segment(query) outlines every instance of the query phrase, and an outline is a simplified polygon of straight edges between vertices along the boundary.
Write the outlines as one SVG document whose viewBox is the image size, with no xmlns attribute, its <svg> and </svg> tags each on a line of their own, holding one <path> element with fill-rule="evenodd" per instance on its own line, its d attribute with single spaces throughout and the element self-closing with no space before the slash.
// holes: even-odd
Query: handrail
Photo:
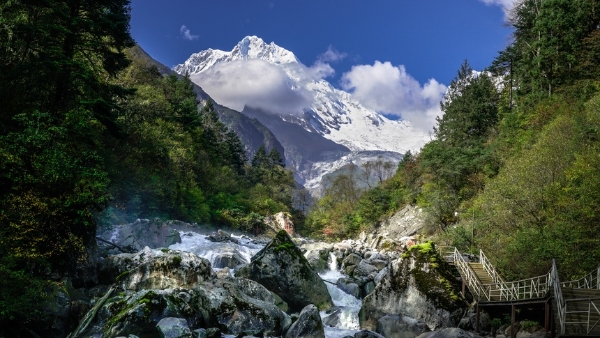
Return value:
<svg viewBox="0 0 600 338">
<path fill-rule="evenodd" d="M 566 304 L 562 294 L 561 284 L 559 278 L 555 260 L 553 259 L 552 263 L 552 267 L 549 276 L 549 280 L 553 287 L 554 291 L 554 296 L 557 304 L 558 318 L 560 326 L 560 333 L 565 335 L 566 310 Z"/>
<path fill-rule="evenodd" d="M 485 255 L 481 249 L 480 250 L 480 262 L 485 270 L 490 276 L 495 284 L 501 283 L 505 283 L 505 282 Z"/>
<path fill-rule="evenodd" d="M 489 287 L 487 288 L 482 285 L 477 276 L 468 263 L 461 254 L 456 247 L 439 247 L 440 254 L 447 260 L 453 261 L 463 279 L 473 294 L 478 300 L 483 298 L 489 301 Z"/>
<path fill-rule="evenodd" d="M 549 290 L 548 274 L 521 280 L 508 282 L 490 284 L 491 288 L 490 299 L 496 300 L 509 301 L 528 299 L 541 298 L 545 297 L 545 296 Z"/>
<path fill-rule="evenodd" d="M 561 285 L 563 287 L 575 288 L 584 289 L 600 289 L 600 265 L 598 265 L 597 269 L 591 272 L 579 279 L 565 282 L 562 282 Z"/>
<path fill-rule="evenodd" d="M 577 280 L 561 282 L 555 260 L 552 261 L 552 267 L 548 274 L 522 280 L 506 282 L 501 277 L 484 253 L 480 250 L 479 260 L 483 270 L 489 275 L 494 283 L 490 284 L 483 284 L 472 266 L 455 247 L 438 247 L 440 254 L 448 261 L 453 262 L 464 281 L 477 301 L 513 301 L 526 300 L 546 297 L 549 291 L 553 289 L 558 317 L 557 321 L 560 327 L 560 334 L 565 335 L 568 324 L 571 332 L 571 325 L 576 325 L 589 334 L 600 326 L 600 320 L 592 321 L 591 312 L 600 314 L 600 304 L 597 303 L 600 297 L 592 293 L 593 298 L 565 298 L 562 288 L 585 289 L 600 289 L 600 267 Z M 587 314 L 587 321 L 577 320 L 575 316 Z M 580 308 L 583 303 L 587 305 L 587 311 Z"/>
</svg>

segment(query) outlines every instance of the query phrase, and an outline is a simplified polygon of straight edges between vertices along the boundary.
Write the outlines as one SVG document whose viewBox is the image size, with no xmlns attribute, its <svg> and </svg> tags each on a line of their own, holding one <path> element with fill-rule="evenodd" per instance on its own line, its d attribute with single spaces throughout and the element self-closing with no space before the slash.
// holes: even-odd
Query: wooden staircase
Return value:
<svg viewBox="0 0 600 338">
<path fill-rule="evenodd" d="M 494 284 L 493 278 L 484 268 L 483 263 L 477 262 L 469 262 L 468 264 L 475 274 L 481 285 L 487 285 L 489 292 L 489 300 L 487 300 L 491 302 L 496 301 L 501 301 L 501 298 L 493 291 L 498 289 L 498 286 Z"/>
<path fill-rule="evenodd" d="M 564 331 L 560 336 L 600 336 L 600 289 L 590 289 L 570 288 L 562 287 L 561 291 L 566 304 L 565 308 Z M 558 307 L 554 307 L 554 312 L 555 318 L 559 318 Z M 550 293 L 554 298 L 554 291 Z M 560 325 L 558 321 L 556 325 Z"/>
<path fill-rule="evenodd" d="M 551 302 L 554 314 L 556 332 L 561 336 L 580 337 L 600 336 L 600 266 L 579 280 L 560 282 L 556 265 L 554 261 L 550 272 L 544 275 L 517 281 L 504 281 L 480 249 L 479 262 L 471 262 L 467 259 L 454 247 L 442 247 L 440 251 L 441 256 L 456 267 L 463 281 L 473 295 L 479 306 L 502 306 L 511 305 L 514 313 L 515 306 L 527 304 L 545 304 L 547 313 L 546 321 L 548 321 L 550 311 L 549 302 Z M 550 324 L 545 328 L 549 330 Z"/>
</svg>

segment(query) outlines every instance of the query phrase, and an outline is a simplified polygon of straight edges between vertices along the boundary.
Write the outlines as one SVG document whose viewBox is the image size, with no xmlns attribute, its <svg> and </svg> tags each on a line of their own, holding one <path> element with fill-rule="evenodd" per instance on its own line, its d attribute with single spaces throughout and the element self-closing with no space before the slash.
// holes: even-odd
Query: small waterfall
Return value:
<svg viewBox="0 0 600 338">
<path fill-rule="evenodd" d="M 332 298 L 333 303 L 338 309 L 333 313 L 328 314 L 324 311 L 320 313 L 323 319 L 329 316 L 337 316 L 337 323 L 335 327 L 325 326 L 325 336 L 328 338 L 340 338 L 348 336 L 353 336 L 360 328 L 358 314 L 362 305 L 362 301 L 344 292 L 335 285 L 338 279 L 347 276 L 339 271 L 338 260 L 334 253 L 330 252 L 328 259 L 328 266 L 330 270 L 324 273 L 320 274 L 321 278 L 331 283 L 325 283 Z M 244 236 L 231 236 L 237 240 L 239 244 L 228 242 L 213 242 L 209 241 L 206 235 L 202 235 L 194 232 L 185 232 L 181 231 L 180 234 L 182 239 L 181 243 L 172 245 L 168 248 L 179 250 L 192 252 L 209 260 L 214 265 L 216 258 L 223 254 L 234 250 L 242 257 L 249 262 L 252 256 L 262 249 L 265 245 L 253 243 L 252 240 Z M 234 336 L 225 336 L 228 338 Z"/>
<path fill-rule="evenodd" d="M 332 252 L 330 252 L 329 255 L 328 262 L 328 266 L 331 271 L 337 271 L 338 269 L 337 260 L 337 256 Z"/>
</svg>

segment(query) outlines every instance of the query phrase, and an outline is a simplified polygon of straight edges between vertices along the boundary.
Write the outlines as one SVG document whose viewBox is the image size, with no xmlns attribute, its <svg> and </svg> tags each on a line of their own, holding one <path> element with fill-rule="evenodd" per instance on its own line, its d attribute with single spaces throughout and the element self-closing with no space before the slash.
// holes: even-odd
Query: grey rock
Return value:
<svg viewBox="0 0 600 338">
<path fill-rule="evenodd" d="M 375 332 L 367 330 L 363 330 L 354 334 L 354 338 L 387 338 Z"/>
<path fill-rule="evenodd" d="M 336 307 L 338 306 L 330 308 L 326 311 L 325 312 L 326 316 L 323 319 L 323 324 L 327 326 L 334 327 L 338 326 L 339 325 L 341 321 L 342 307 Z"/>
<path fill-rule="evenodd" d="M 112 280 L 112 276 L 119 272 L 119 275 L 113 279 L 126 290 L 158 289 L 177 288 L 192 288 L 201 284 L 205 281 L 215 277 L 209 261 L 189 252 L 170 250 L 166 252 L 158 251 L 149 251 L 148 255 L 124 254 L 109 257 L 103 261 L 100 268 L 101 274 L 105 280 Z M 132 264 L 138 264 L 135 268 L 130 269 Z"/>
<path fill-rule="evenodd" d="M 385 260 L 375 259 L 367 261 L 369 262 L 369 263 L 377 268 L 377 271 L 380 271 L 386 267 L 387 263 Z"/>
<path fill-rule="evenodd" d="M 362 258 L 358 255 L 354 253 L 350 253 L 352 254 L 347 255 L 342 262 L 342 267 L 350 266 L 354 265 L 354 266 L 359 264 L 362 260 Z"/>
<path fill-rule="evenodd" d="M 377 273 L 378 269 L 374 266 L 370 264 L 365 260 L 361 260 L 354 270 L 353 272 L 353 276 L 358 277 L 364 277 L 368 276 L 372 273 Z"/>
<path fill-rule="evenodd" d="M 361 293 L 361 290 L 358 284 L 353 281 L 352 279 L 346 278 L 339 278 L 336 284 L 338 288 L 347 293 L 357 298 L 359 298 Z"/>
<path fill-rule="evenodd" d="M 334 306 L 325 284 L 318 274 L 316 273 L 285 231 L 280 231 L 270 243 L 253 257 L 251 263 L 237 270 L 236 276 L 243 277 L 254 280 L 282 298 L 289 305 L 290 311 L 300 311 L 309 304 L 314 304 L 322 311 Z"/>
<path fill-rule="evenodd" d="M 284 336 L 284 338 L 299 338 L 303 337 L 312 338 L 325 338 L 324 329 L 319 312 L 316 306 L 310 304 L 302 310 L 299 317 L 290 327 Z"/>
<path fill-rule="evenodd" d="M 236 248 L 228 248 L 228 250 L 223 250 L 216 252 L 213 258 L 213 268 L 223 268 L 227 267 L 232 269 L 240 265 L 250 263 L 243 256 Z"/>
<path fill-rule="evenodd" d="M 389 270 L 387 267 L 378 272 L 374 279 L 375 286 L 376 285 L 378 285 L 383 278 L 384 277 L 388 274 Z"/>
<path fill-rule="evenodd" d="M 151 221 L 144 219 L 139 219 L 134 222 L 129 224 L 121 225 L 116 226 L 100 235 L 103 239 L 114 243 L 121 247 L 130 249 L 137 252 L 147 246 L 152 249 L 159 248 L 164 248 L 177 243 L 181 243 L 181 238 L 179 232 L 171 227 L 168 223 L 156 219 Z M 108 252 L 113 254 L 122 252 L 117 251 L 113 248 L 109 248 Z M 100 242 L 99 245 L 105 247 L 106 245 Z"/>
<path fill-rule="evenodd" d="M 390 263 L 388 267 L 390 272 L 383 276 L 373 291 L 364 298 L 362 307 L 359 316 L 361 327 L 374 330 L 378 319 L 386 315 L 401 315 L 410 317 L 427 324 L 428 328 L 435 329 L 442 327 L 453 327 L 457 325 L 464 310 L 467 306 L 466 302 L 460 298 L 459 286 L 451 284 L 452 289 L 448 291 L 448 286 L 445 281 L 452 281 L 454 278 L 449 267 L 439 257 L 437 266 L 431 264 L 432 255 L 437 255 L 432 251 L 423 253 L 418 250 L 411 250 L 406 258 L 401 258 Z"/>
<path fill-rule="evenodd" d="M 158 322 L 157 326 L 162 338 L 192 338 L 192 334 L 189 328 L 186 320 L 182 318 L 167 317 L 162 319 Z"/>
<path fill-rule="evenodd" d="M 424 333 L 418 336 L 418 338 L 473 338 L 469 333 L 461 329 L 457 328 L 445 328 L 443 329 Z"/>
<path fill-rule="evenodd" d="M 387 338 L 414 338 L 425 332 L 430 331 L 426 324 L 418 322 L 417 320 L 405 316 L 397 315 L 387 315 L 377 320 L 376 332 Z"/>
<path fill-rule="evenodd" d="M 361 288 L 361 294 L 362 298 L 366 297 L 368 295 L 372 292 L 373 292 L 376 286 L 374 282 L 372 281 L 367 281 Z"/>
</svg>

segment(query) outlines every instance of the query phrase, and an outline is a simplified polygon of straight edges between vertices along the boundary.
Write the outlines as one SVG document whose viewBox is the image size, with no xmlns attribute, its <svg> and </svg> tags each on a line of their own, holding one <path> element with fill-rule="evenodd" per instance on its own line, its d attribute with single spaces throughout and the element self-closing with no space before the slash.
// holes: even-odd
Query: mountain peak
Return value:
<svg viewBox="0 0 600 338">
<path fill-rule="evenodd" d="M 265 43 L 262 39 L 256 36 L 246 36 L 237 44 L 231 52 L 232 56 L 236 59 L 246 60 L 251 59 L 261 59 L 274 64 L 296 63 L 300 62 L 298 60 L 292 52 L 280 47 L 273 42 L 269 44 Z"/>
</svg>

